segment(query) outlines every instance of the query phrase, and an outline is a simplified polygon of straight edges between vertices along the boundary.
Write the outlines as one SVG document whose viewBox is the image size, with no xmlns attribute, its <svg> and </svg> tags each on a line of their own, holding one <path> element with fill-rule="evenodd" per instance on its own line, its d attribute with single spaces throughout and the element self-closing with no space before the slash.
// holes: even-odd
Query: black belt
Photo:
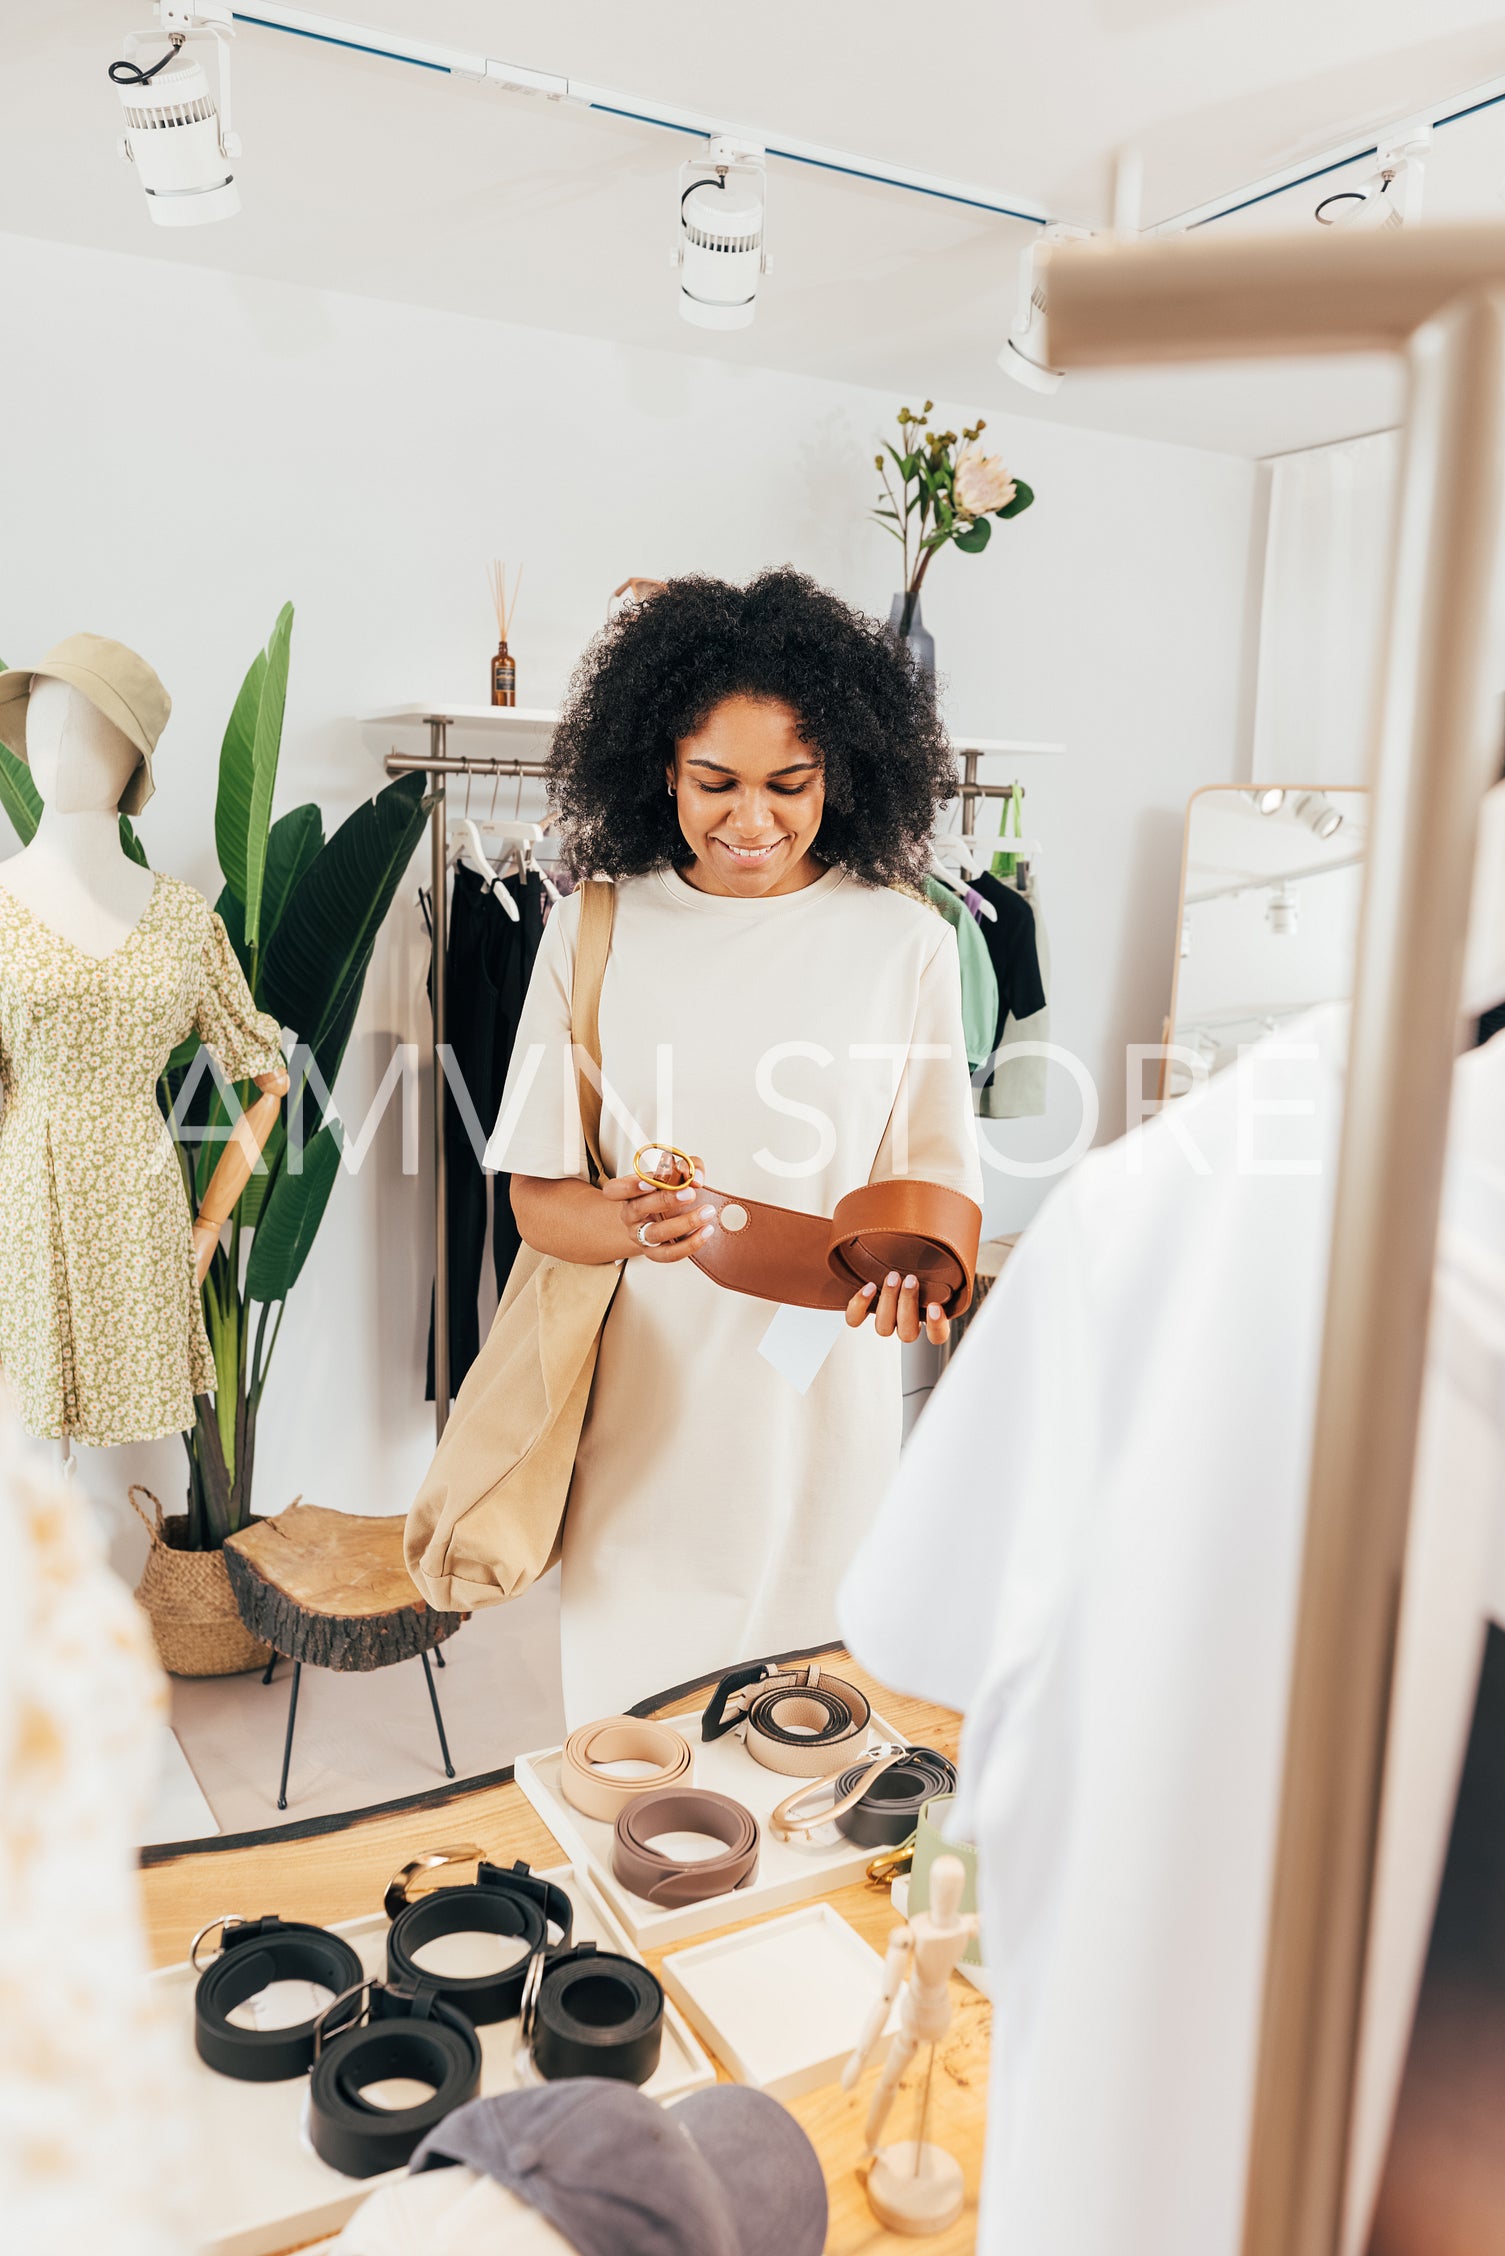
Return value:
<svg viewBox="0 0 1505 2256">
<path fill-rule="evenodd" d="M 584 1943 L 568 1951 L 538 1954 L 530 1968 L 521 2028 L 539 2075 L 548 2081 L 584 2076 L 604 2077 L 641 2085 L 651 2077 L 659 2063 L 665 1995 L 656 1977 L 638 1962 Z"/>
<path fill-rule="evenodd" d="M 307 2072 L 315 2056 L 319 2013 L 293 2026 L 263 2029 L 241 2027 L 229 2022 L 231 2012 L 274 1981 L 301 1980 L 318 1985 L 337 1997 L 365 1979 L 361 1960 L 347 1941 L 319 1927 L 267 1915 L 250 1921 L 229 1917 L 201 1929 L 192 1946 L 195 1966 L 199 1944 L 217 1925 L 220 1930 L 220 1955 L 201 1973 L 194 1997 L 194 2033 L 198 2055 L 219 2074 L 253 2083 L 292 2079 Z"/>
<path fill-rule="evenodd" d="M 309 2132 L 316 2154 L 346 2177 L 366 2178 L 405 2164 L 428 2131 L 479 2092 L 481 2048 L 473 2026 L 462 2011 L 445 2003 L 427 1979 L 402 1990 L 369 1979 L 334 2002 L 320 2019 L 309 2089 Z M 433 2087 L 426 2098 L 411 2106 L 392 2110 L 369 2103 L 361 2095 L 372 2083 L 406 2077 Z"/>
<path fill-rule="evenodd" d="M 426 1981 L 436 1994 L 463 2011 L 474 2025 L 489 2025 L 518 2015 L 530 1960 L 551 1943 L 550 1926 L 558 1930 L 552 1941 L 560 1947 L 570 1944 L 574 1911 L 568 1894 L 555 1884 L 534 1876 L 522 1861 L 508 1871 L 481 1861 L 474 1884 L 439 1888 L 404 1905 L 392 1923 L 387 1940 L 387 1980 L 407 1987 Z M 524 1947 L 517 1961 L 495 1973 L 475 1976 L 436 1976 L 417 1963 L 418 1950 L 442 1936 L 471 1932 L 518 1938 Z"/>
<path fill-rule="evenodd" d="M 910 1747 L 902 1759 L 880 1773 L 860 1798 L 847 1809 L 836 1809 L 835 1820 L 839 1832 L 862 1847 L 897 1846 L 914 1832 L 925 1804 L 933 1798 L 954 1793 L 957 1782 L 955 1767 L 946 1757 L 927 1747 Z M 835 1799 L 838 1804 L 858 1786 L 868 1766 L 859 1762 L 836 1781 Z"/>
</svg>

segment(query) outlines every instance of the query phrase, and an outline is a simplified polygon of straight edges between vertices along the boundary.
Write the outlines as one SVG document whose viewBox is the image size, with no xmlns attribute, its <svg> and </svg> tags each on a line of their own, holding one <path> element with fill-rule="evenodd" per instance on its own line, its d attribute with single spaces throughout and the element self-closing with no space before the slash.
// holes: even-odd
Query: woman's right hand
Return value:
<svg viewBox="0 0 1505 2256">
<path fill-rule="evenodd" d="M 628 1241 L 623 1251 L 626 1257 L 643 1254 L 657 1263 L 677 1262 L 689 1257 L 715 1233 L 715 1208 L 697 1202 L 704 1179 L 703 1161 L 695 1154 L 693 1182 L 677 1190 L 648 1185 L 636 1175 L 606 1180 L 600 1187 L 603 1198 L 612 1203 Z"/>
</svg>

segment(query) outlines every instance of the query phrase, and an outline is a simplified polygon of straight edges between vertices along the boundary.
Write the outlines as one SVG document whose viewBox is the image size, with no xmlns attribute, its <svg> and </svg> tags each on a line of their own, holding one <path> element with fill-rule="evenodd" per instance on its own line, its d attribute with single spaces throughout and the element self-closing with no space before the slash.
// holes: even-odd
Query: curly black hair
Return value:
<svg viewBox="0 0 1505 2256">
<path fill-rule="evenodd" d="M 790 567 L 763 571 L 743 587 L 702 575 L 680 577 L 608 626 L 586 649 L 572 680 L 547 763 L 552 799 L 564 819 L 564 853 L 574 868 L 620 878 L 688 862 L 690 855 L 664 781 L 677 741 L 695 732 L 720 701 L 737 694 L 781 700 L 799 716 L 799 734 L 822 757 L 825 807 L 813 851 L 875 886 L 920 881 L 937 812 L 956 791 L 956 764 L 938 715 L 931 683 L 888 630 Z"/>
</svg>

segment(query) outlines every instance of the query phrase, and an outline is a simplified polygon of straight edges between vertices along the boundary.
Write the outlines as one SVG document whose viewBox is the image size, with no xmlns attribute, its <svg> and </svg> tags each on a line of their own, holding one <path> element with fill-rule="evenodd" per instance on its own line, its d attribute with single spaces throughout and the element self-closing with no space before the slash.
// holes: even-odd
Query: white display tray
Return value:
<svg viewBox="0 0 1505 2256">
<path fill-rule="evenodd" d="M 192 2049 L 192 2007 L 198 1976 L 189 1965 L 162 1968 L 154 1977 L 180 2010 L 191 2056 L 189 2067 L 189 2144 L 201 2165 L 197 2207 L 199 2256 L 272 2256 L 337 2231 L 373 2189 L 402 2174 L 399 2170 L 360 2180 L 346 2177 L 315 2156 L 302 2129 L 308 2078 L 259 2085 L 222 2076 L 205 2065 Z M 672 2003 L 666 2005 L 661 2061 L 643 2090 L 664 2102 L 715 2082 L 714 2067 Z M 636 1958 L 629 1939 L 582 1874 L 568 1864 L 541 1874 L 565 1887 L 574 1905 L 574 1938 Z M 513 2059 L 518 2027 L 514 2020 L 478 2029 L 482 2053 L 481 2096 L 517 2088 Z M 378 1914 L 332 1928 L 352 1943 L 368 1973 L 383 1974 L 388 1920 Z"/>
<path fill-rule="evenodd" d="M 613 1825 L 584 1816 L 564 1799 L 560 1786 L 562 1747 L 517 1757 L 514 1778 L 553 1836 L 577 1864 L 586 1864 L 597 1890 L 641 1948 L 657 1948 L 823 1895 L 833 1888 L 863 1878 L 874 1851 L 848 1841 L 833 1825 L 822 1826 L 810 1842 L 786 1843 L 773 1839 L 766 1823 L 772 1811 L 802 1782 L 764 1767 L 730 1734 L 707 1744 L 700 1739 L 700 1714 L 663 1719 L 693 1744 L 693 1785 L 733 1797 L 751 1811 L 763 1831 L 756 1879 L 748 1886 L 684 1906 L 661 1909 L 625 1889 L 611 1871 Z M 863 1748 L 883 1738 L 895 1744 L 900 1736 L 875 1713 Z M 856 1752 L 843 1755 L 841 1769 L 857 1759 Z M 693 1855 L 694 1841 L 683 1844 Z"/>
<path fill-rule="evenodd" d="M 672 1953 L 663 1960 L 664 1987 L 738 2080 L 783 2101 L 836 2081 L 857 2043 L 883 1987 L 884 1961 L 828 1904 L 819 1902 L 763 1924 Z M 898 2026 L 897 2004 L 885 2022 L 885 2036 Z"/>
</svg>

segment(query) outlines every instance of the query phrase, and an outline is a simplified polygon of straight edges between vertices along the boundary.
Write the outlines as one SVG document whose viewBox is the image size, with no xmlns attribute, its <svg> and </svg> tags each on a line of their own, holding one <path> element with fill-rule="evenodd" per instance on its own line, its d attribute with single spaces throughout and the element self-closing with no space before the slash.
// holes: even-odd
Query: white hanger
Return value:
<svg viewBox="0 0 1505 2256">
<path fill-rule="evenodd" d="M 520 923 L 520 910 L 502 882 L 501 873 L 494 868 L 485 851 L 479 828 L 473 819 L 465 816 L 453 826 L 459 836 L 452 850 L 452 860 L 457 860 L 468 854 L 472 865 L 485 880 L 495 898 L 513 923 Z"/>
<path fill-rule="evenodd" d="M 938 849 L 941 845 L 952 845 L 969 850 L 975 848 L 977 841 L 961 834 L 942 834 L 932 842 L 931 870 L 944 882 L 954 884 L 957 876 L 942 859 Z M 992 903 L 979 895 L 978 900 L 979 913 L 990 921 L 997 922 L 997 912 Z M 976 855 L 967 850 L 963 855 L 964 867 L 963 878 L 970 876 L 975 869 Z"/>
</svg>

